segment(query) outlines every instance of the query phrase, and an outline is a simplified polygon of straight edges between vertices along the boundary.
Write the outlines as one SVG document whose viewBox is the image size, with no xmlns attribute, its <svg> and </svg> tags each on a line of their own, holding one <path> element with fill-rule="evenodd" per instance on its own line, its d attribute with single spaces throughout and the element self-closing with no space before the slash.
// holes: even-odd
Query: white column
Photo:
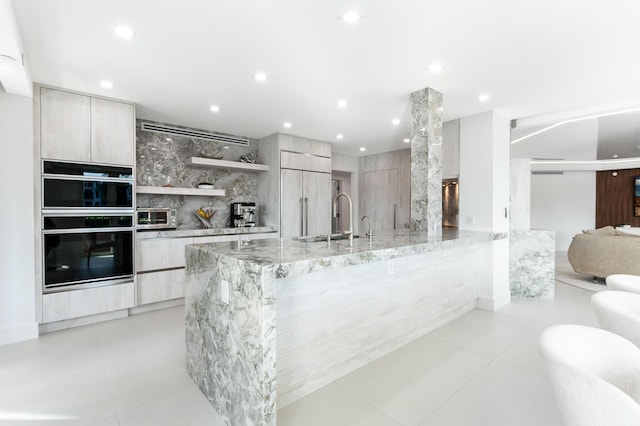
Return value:
<svg viewBox="0 0 640 426">
<path fill-rule="evenodd" d="M 490 310 L 496 310 L 510 302 L 509 271 L 509 221 L 508 217 L 510 177 L 509 173 L 510 127 L 509 119 L 493 111 L 491 111 L 460 119 L 459 230 L 469 230 L 488 231 L 494 233 L 494 242 L 488 243 L 479 260 L 483 266 L 479 281 L 478 307 Z"/>
<path fill-rule="evenodd" d="M 2 138 L 0 144 L 5 159 L 0 170 L 0 205 L 4 206 L 3 211 L 3 219 L 0 223 L 0 314 L 0 345 L 38 337 L 38 329 L 35 312 L 34 239 L 34 186 L 33 107 L 31 98 L 7 94 L 0 88 L 0 129 L 2 129 Z"/>
</svg>

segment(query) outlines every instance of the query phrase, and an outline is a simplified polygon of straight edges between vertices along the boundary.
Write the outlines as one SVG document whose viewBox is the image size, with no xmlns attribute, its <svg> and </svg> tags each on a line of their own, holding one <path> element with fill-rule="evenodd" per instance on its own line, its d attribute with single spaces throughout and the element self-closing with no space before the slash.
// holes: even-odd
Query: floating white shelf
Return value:
<svg viewBox="0 0 640 426">
<path fill-rule="evenodd" d="M 250 163 L 245 163 L 237 161 L 232 161 L 212 159 L 200 157 L 190 157 L 185 160 L 185 164 L 189 166 L 196 166 L 216 168 L 249 172 L 262 172 L 270 170 L 268 165 Z"/>
<path fill-rule="evenodd" d="M 140 186 L 137 185 L 136 192 L 142 194 L 178 195 L 201 196 L 225 196 L 225 190 L 221 189 L 206 189 L 190 188 L 168 187 Z"/>
</svg>

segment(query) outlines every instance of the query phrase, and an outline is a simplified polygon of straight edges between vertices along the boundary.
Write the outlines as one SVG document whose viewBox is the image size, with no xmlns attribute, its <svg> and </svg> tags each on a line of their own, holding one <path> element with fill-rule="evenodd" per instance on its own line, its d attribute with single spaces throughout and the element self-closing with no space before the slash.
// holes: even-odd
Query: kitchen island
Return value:
<svg viewBox="0 0 640 426">
<path fill-rule="evenodd" d="M 496 239 L 507 238 L 507 235 L 444 229 L 442 235 L 429 235 L 400 231 L 354 240 L 352 248 L 347 240 L 325 242 L 306 242 L 280 239 L 192 245 L 186 247 L 186 333 L 187 367 L 190 375 L 223 418 L 231 425 L 275 425 L 277 409 L 396 349 L 476 307 L 478 295 L 478 284 L 484 267 L 482 253 Z"/>
</svg>

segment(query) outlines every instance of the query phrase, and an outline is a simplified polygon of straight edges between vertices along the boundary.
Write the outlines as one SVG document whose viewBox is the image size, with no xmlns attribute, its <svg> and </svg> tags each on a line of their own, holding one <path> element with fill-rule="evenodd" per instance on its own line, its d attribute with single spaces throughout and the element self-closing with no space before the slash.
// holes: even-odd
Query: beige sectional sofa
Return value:
<svg viewBox="0 0 640 426">
<path fill-rule="evenodd" d="M 575 235 L 568 250 L 568 259 L 571 265 L 576 272 L 603 278 L 613 274 L 625 274 L 640 275 L 640 236 L 624 233 L 610 226 L 602 228 L 591 230 L 586 230 L 581 234 Z"/>
</svg>

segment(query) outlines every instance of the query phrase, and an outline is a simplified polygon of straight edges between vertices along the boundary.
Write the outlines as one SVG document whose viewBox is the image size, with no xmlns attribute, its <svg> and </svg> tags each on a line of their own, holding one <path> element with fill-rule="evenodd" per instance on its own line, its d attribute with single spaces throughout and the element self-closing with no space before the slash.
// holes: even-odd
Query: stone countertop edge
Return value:
<svg viewBox="0 0 640 426">
<path fill-rule="evenodd" d="M 241 235 L 259 233 L 273 233 L 277 232 L 272 226 L 263 226 L 261 227 L 231 228 L 189 229 L 155 230 L 136 230 L 136 239 L 139 240 L 159 238 L 170 238 L 193 237 L 221 236 L 224 235 Z"/>
<path fill-rule="evenodd" d="M 508 238 L 508 234 L 504 235 L 490 232 L 466 231 L 460 231 L 438 238 L 425 235 L 392 235 L 374 237 L 371 245 L 366 237 L 354 240 L 354 247 L 350 248 L 347 240 L 332 241 L 329 248 L 326 242 L 305 242 L 289 239 L 272 239 L 244 242 L 239 250 L 237 242 L 230 242 L 195 244 L 187 246 L 218 256 L 230 257 L 242 262 L 246 262 L 262 267 L 271 267 L 277 278 L 296 276 L 322 270 L 331 270 L 366 263 L 468 246 L 476 244 L 489 243 L 498 239 Z"/>
</svg>

